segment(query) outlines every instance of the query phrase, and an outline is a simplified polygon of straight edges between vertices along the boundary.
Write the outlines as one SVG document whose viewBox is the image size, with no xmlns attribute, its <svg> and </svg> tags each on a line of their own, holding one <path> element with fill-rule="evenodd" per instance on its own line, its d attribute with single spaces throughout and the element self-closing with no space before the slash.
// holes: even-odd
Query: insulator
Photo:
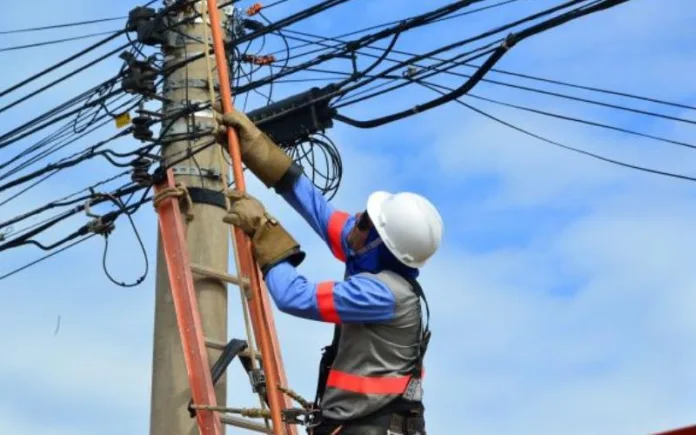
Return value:
<svg viewBox="0 0 696 435">
<path fill-rule="evenodd" d="M 142 114 L 137 116 L 132 119 L 133 130 L 132 130 L 134 138 L 143 142 L 153 140 L 154 134 L 150 127 L 151 118 L 148 116 Z"/>
<path fill-rule="evenodd" d="M 157 14 L 154 8 L 141 7 L 137 7 L 130 11 L 126 27 L 127 32 L 137 32 L 137 41 L 149 46 L 167 43 L 166 34 L 166 27 L 164 17 Z"/>
<path fill-rule="evenodd" d="M 126 93 L 145 95 L 151 95 L 156 93 L 156 87 L 155 80 L 159 73 L 156 67 L 149 61 L 131 60 L 123 75 L 122 84 L 122 88 Z"/>
<path fill-rule="evenodd" d="M 148 159 L 143 157 L 139 157 L 130 164 L 134 167 L 131 173 L 131 180 L 138 185 L 144 187 L 148 186 L 152 184 L 152 177 L 149 173 L 149 168 L 152 162 Z"/>
</svg>

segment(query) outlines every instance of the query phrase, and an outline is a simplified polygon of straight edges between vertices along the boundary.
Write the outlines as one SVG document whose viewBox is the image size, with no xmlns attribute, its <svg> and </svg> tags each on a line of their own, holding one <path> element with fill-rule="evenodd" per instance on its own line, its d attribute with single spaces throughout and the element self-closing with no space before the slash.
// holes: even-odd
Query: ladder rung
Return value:
<svg viewBox="0 0 696 435">
<path fill-rule="evenodd" d="M 200 265 L 192 264 L 191 267 L 192 272 L 198 275 L 205 276 L 211 278 L 217 279 L 221 281 L 239 286 L 240 284 L 240 277 L 230 275 L 226 273 L 219 272 L 209 268 Z M 249 286 L 249 282 L 248 279 L 243 279 L 245 286 Z"/>
<path fill-rule="evenodd" d="M 227 343 L 212 339 L 206 338 L 205 341 L 206 346 L 209 348 L 222 351 L 227 345 Z M 252 355 L 248 348 L 239 353 L 240 356 L 249 357 Z M 258 359 L 261 359 L 261 354 L 256 350 L 253 355 Z"/>
<path fill-rule="evenodd" d="M 220 418 L 222 423 L 232 426 L 238 427 L 249 430 L 261 433 L 269 434 L 273 434 L 272 430 L 267 428 L 264 424 L 259 423 L 255 422 L 245 419 L 231 416 L 227 415 L 221 415 Z"/>
<path fill-rule="evenodd" d="M 261 359 L 261 355 L 260 352 L 256 351 L 252 354 L 249 349 L 245 349 L 244 351 L 240 352 L 240 356 L 248 357 L 252 357 L 252 356 L 260 360 Z"/>
<path fill-rule="evenodd" d="M 206 338 L 205 341 L 206 346 L 213 349 L 220 350 L 224 350 L 226 346 L 226 343 L 217 340 L 211 339 Z"/>
</svg>

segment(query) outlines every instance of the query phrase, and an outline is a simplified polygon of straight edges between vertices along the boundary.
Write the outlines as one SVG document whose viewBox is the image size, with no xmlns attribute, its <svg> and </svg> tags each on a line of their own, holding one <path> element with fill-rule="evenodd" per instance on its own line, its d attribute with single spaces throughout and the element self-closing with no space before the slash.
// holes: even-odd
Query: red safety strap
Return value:
<svg viewBox="0 0 696 435">
<path fill-rule="evenodd" d="M 352 374 L 332 369 L 329 374 L 326 386 L 330 387 L 362 394 L 380 394 L 384 395 L 395 394 L 400 394 L 405 391 L 411 378 L 410 375 L 390 377 L 369 377 Z"/>
</svg>

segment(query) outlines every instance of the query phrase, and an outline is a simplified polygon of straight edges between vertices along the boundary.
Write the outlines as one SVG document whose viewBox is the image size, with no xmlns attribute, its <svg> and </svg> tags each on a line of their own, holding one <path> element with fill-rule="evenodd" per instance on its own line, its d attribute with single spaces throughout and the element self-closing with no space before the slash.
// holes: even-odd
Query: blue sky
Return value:
<svg viewBox="0 0 696 435">
<path fill-rule="evenodd" d="M 376 130 L 359 130 L 339 124 L 329 132 L 343 155 L 345 177 L 334 204 L 348 211 L 360 211 L 369 192 L 379 189 L 416 191 L 429 197 L 441 209 L 446 228 L 442 249 L 422 274 L 431 305 L 434 338 L 428 355 L 427 406 L 430 433 L 495 434 L 639 434 L 696 423 L 696 350 L 696 295 L 691 253 L 696 242 L 694 188 L 691 184 L 624 169 L 564 151 L 512 131 L 458 105 L 452 104 Z M 0 348 L 0 433 L 69 435 L 143 433 L 148 431 L 154 297 L 155 214 L 146 206 L 135 218 L 151 259 L 151 274 L 142 286 L 125 290 L 110 283 L 101 270 L 102 241 L 96 238 L 63 255 L 0 282 L 3 298 L 0 308 Z M 696 98 L 693 82 L 696 8 L 690 0 L 637 0 L 522 42 L 498 64 L 503 69 L 694 104 Z M 691 151 L 474 101 L 464 100 L 503 119 L 565 143 L 633 163 L 693 175 L 696 160 Z M 694 140 L 688 126 L 483 84 L 473 91 L 481 95 L 684 140 Z M 320 348 L 331 338 L 331 327 L 275 313 L 291 387 L 312 397 Z M 0 18 L 0 30 L 124 14 L 135 3 L 69 1 L 9 2 Z M 294 29 L 332 36 L 416 13 L 446 2 L 353 1 L 321 17 L 308 20 Z M 405 35 L 398 48 L 419 53 L 559 2 L 528 0 Z M 319 240 L 288 207 L 250 178 L 250 187 L 286 225 L 309 252 L 301 270 L 315 280 L 337 279 L 343 271 Z M 115 173 L 100 161 L 61 173 L 51 182 L 0 208 L 2 220 Z M 1 116 L 3 132 L 114 74 L 118 64 L 110 61 Z M 3 67 L 2 89 L 87 44 L 80 43 L 0 54 Z M 129 223 L 120 220 L 110 250 L 128 255 L 122 262 L 110 257 L 109 271 L 124 281 L 133 280 L 144 269 Z M 351 108 L 346 114 L 362 119 L 407 107 L 435 94 L 415 89 Z M 255 406 L 240 367 L 233 366 L 229 380 L 231 405 Z M 31 247 L 1 253 L 0 275 L 41 254 Z M 68 30 L 40 35 L 0 35 L 0 47 L 68 35 Z M 236 294 L 230 294 L 230 335 L 243 336 Z M 267 12 L 272 20 L 302 7 L 302 2 L 291 0 Z M 53 239 L 87 222 L 78 216 L 47 236 Z M 667 109 L 664 113 L 694 119 L 693 112 Z M 276 96 L 300 91 L 301 87 L 284 85 Z M 2 159 L 19 151 L 25 142 L 2 151 Z M 653 106 L 612 98 L 616 102 L 646 109 Z M 493 74 L 489 77 L 534 86 L 528 82 Z M 119 141 L 118 149 L 133 149 L 136 141 Z M 117 23 L 106 23 L 90 31 L 117 29 Z M 89 137 L 59 157 L 91 144 Z M 110 126 L 91 138 L 97 139 L 115 131 Z M 4 105 L 20 93 L 1 100 Z"/>
</svg>

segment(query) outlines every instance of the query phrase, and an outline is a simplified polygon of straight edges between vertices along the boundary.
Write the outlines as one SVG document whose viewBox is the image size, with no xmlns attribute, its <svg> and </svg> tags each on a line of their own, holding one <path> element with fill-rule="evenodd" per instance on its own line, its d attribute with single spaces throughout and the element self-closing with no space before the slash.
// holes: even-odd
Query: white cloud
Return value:
<svg viewBox="0 0 696 435">
<path fill-rule="evenodd" d="M 489 122 L 461 107 L 451 106 L 381 129 L 359 130 L 338 126 L 330 133 L 343 152 L 346 179 L 334 204 L 350 212 L 362 208 L 367 194 L 374 189 L 409 189 L 427 193 L 442 209 L 447 227 L 445 248 L 422 274 L 433 313 L 434 336 L 427 362 L 428 425 L 430 433 L 631 434 L 663 430 L 692 423 L 696 326 L 692 314 L 696 304 L 690 254 L 696 238 L 692 223 L 696 214 L 689 185 L 636 174 L 552 148 Z M 86 435 L 109 423 L 115 433 L 147 431 L 151 353 L 153 280 L 127 291 L 110 286 L 100 271 L 101 241 L 97 241 L 2 284 L 5 295 L 0 324 L 7 333 L 0 342 L 6 354 L 0 362 L 0 384 L 26 384 L 21 398 L 5 387 L 1 396 L 0 432 L 20 435 L 42 433 Z M 558 77 L 658 95 L 681 96 L 688 85 L 683 72 L 690 59 L 664 47 L 688 28 L 688 8 L 643 1 L 583 20 L 579 25 L 528 41 L 505 58 L 504 67 Z M 628 140 L 492 108 L 516 123 L 575 145 L 686 172 L 696 163 L 688 155 Z M 331 327 L 274 313 L 291 387 L 312 397 L 320 348 L 330 340 Z M 315 280 L 339 278 L 343 271 L 318 238 L 272 193 L 250 178 L 250 190 L 259 196 L 301 242 L 309 255 L 301 270 Z M 110 253 L 129 252 L 128 261 L 109 260 L 116 276 L 128 279 L 142 267 L 125 219 Z M 256 403 L 237 364 L 230 369 L 230 405 L 252 406 Z M 93 408 L 106 417 L 101 423 L 62 415 L 64 403 Z M 154 253 L 155 228 L 153 212 L 147 210 L 137 219 L 150 254 Z M 235 288 L 230 294 L 230 337 L 244 337 Z M 637 48 L 616 52 L 632 41 L 649 42 L 656 39 L 649 54 Z M 360 119 L 388 111 L 382 105 L 369 105 L 354 116 Z M 638 126 L 688 139 L 690 130 Z M 486 231 L 496 246 L 471 241 L 471 234 Z M 52 409 L 37 418 L 28 411 L 39 402 Z M 572 108 L 570 104 L 544 101 L 538 104 L 560 111 Z M 404 109 L 407 96 L 389 100 L 390 109 Z M 605 116 L 595 109 L 572 112 L 584 116 Z M 58 314 L 63 318 L 59 335 L 52 336 Z M 42 191 L 31 199 L 41 202 L 50 191 Z M 633 27 L 616 33 L 619 24 Z M 506 90 L 492 95 L 514 96 Z"/>
<path fill-rule="evenodd" d="M 673 219 L 668 210 L 631 221 L 625 218 L 640 212 L 640 206 L 581 219 L 548 241 L 511 255 L 503 252 L 485 256 L 447 252 L 426 273 L 426 282 L 435 316 L 433 345 L 428 363 L 430 414 L 434 433 L 445 433 L 446 405 L 441 400 L 450 400 L 464 428 L 475 433 L 560 433 L 643 433 L 689 424 L 694 400 L 690 393 L 696 379 L 690 368 L 696 359 L 690 344 L 696 337 L 696 325 L 691 314 L 696 303 L 687 254 L 696 235 L 688 222 L 696 210 Z M 577 276 L 578 287 L 571 296 L 553 294 L 555 272 L 559 267 Z M 546 271 L 551 278 L 538 277 Z"/>
</svg>

